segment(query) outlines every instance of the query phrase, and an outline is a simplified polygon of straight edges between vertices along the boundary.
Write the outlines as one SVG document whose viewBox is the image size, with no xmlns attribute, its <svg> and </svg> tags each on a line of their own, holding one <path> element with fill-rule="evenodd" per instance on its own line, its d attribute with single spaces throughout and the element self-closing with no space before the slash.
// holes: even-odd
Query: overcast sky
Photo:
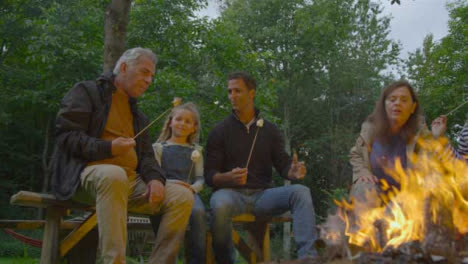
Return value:
<svg viewBox="0 0 468 264">
<path fill-rule="evenodd" d="M 384 8 L 384 13 L 392 16 L 390 37 L 396 40 L 400 40 L 403 46 L 401 57 L 406 58 L 408 52 L 412 52 L 421 47 L 425 36 L 431 33 L 434 35 L 434 40 L 438 40 L 447 35 L 448 31 L 448 21 L 449 17 L 446 5 L 448 1 L 444 0 L 401 0 L 401 5 L 396 4 L 391 5 L 389 0 L 380 0 Z"/>
<path fill-rule="evenodd" d="M 379 0 L 382 4 L 384 8 L 384 14 L 392 15 L 390 38 L 401 41 L 403 48 L 400 57 L 407 58 L 408 52 L 412 52 L 421 47 L 423 42 L 424 37 L 431 33 L 434 35 L 434 39 L 438 40 L 448 34 L 448 12 L 446 6 L 448 0 L 401 0 L 401 5 L 396 4 L 391 5 L 389 0 Z M 201 11 L 200 15 L 205 15 L 210 17 L 214 17 L 218 16 L 218 10 L 214 0 L 209 0 L 209 5 L 206 9 Z"/>
</svg>

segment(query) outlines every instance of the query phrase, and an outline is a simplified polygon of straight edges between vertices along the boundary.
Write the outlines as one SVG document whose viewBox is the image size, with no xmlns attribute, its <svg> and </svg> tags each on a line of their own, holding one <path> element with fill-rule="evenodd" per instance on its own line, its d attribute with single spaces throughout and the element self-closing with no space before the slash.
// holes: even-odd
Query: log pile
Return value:
<svg viewBox="0 0 468 264">
<path fill-rule="evenodd" d="M 320 226 L 321 238 L 314 243 L 320 254 L 315 258 L 310 258 L 288 261 L 284 261 L 268 262 L 272 264 L 290 264 L 343 263 L 366 264 L 377 263 L 381 264 L 416 263 L 459 263 L 468 264 L 468 234 L 457 234 L 452 224 L 452 215 L 449 209 L 439 209 L 435 216 L 430 209 L 431 199 L 430 197 L 426 199 L 425 218 L 424 241 L 410 241 L 402 244 L 397 247 L 387 246 L 388 238 L 385 234 L 387 227 L 387 222 L 378 220 L 373 225 L 376 230 L 376 239 L 383 250 L 380 252 L 372 252 L 372 247 L 367 244 L 360 246 L 349 244 L 345 232 L 345 224 L 343 220 L 343 210 L 335 215 L 330 215 L 325 223 Z"/>
<path fill-rule="evenodd" d="M 281 261 L 267 262 L 270 264 L 320 264 L 326 263 L 335 264 L 389 264 L 404 264 L 408 263 L 419 264 L 434 263 L 432 264 L 453 263 L 468 264 L 468 247 L 461 251 L 455 250 L 450 250 L 450 254 L 438 255 L 431 251 L 427 251 L 422 243 L 418 241 L 413 241 L 402 244 L 397 248 L 387 248 L 382 252 L 377 253 L 361 251 L 351 256 L 345 252 L 352 249 L 344 249 L 344 246 L 340 248 L 336 245 L 328 245 L 323 250 L 319 257 L 287 261 Z M 455 244 L 464 243 L 468 240 L 468 234 L 462 239 L 453 241 Z M 324 243 L 322 241 L 318 243 Z"/>
</svg>

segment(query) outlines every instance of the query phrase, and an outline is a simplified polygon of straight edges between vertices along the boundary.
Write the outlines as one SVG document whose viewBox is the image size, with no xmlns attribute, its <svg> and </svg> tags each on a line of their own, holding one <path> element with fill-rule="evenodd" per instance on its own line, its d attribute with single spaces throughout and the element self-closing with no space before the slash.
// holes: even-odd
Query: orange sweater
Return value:
<svg viewBox="0 0 468 264">
<path fill-rule="evenodd" d="M 121 137 L 134 138 L 133 117 L 131 112 L 127 94 L 122 89 L 117 89 L 112 96 L 112 102 L 105 127 L 100 138 L 109 141 Z M 133 178 L 137 175 L 135 171 L 137 167 L 138 161 L 135 149 L 133 149 L 124 154 L 110 158 L 89 163 L 88 165 L 107 164 L 113 164 L 121 167 L 126 171 L 128 178 Z"/>
</svg>

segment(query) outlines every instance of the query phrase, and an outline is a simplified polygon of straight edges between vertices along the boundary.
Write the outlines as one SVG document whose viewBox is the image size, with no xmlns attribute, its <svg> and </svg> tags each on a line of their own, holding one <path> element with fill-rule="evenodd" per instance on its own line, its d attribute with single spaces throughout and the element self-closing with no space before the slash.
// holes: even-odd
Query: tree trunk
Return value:
<svg viewBox="0 0 468 264">
<path fill-rule="evenodd" d="M 125 50 L 127 26 L 129 22 L 129 16 L 131 5 L 131 0 L 112 0 L 110 4 L 107 6 L 105 16 L 105 34 L 104 47 L 103 70 L 104 71 L 112 70 L 115 64 L 124 51 Z"/>
</svg>

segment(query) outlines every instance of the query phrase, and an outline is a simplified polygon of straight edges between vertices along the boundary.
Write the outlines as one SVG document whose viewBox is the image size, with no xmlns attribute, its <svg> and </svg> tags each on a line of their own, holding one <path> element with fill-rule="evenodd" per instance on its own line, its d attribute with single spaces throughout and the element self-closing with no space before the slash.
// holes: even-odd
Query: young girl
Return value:
<svg viewBox="0 0 468 264">
<path fill-rule="evenodd" d="M 157 142 L 153 144 L 155 158 L 166 173 L 167 181 L 183 185 L 191 189 L 194 193 L 194 203 L 189 223 L 190 227 L 189 237 L 189 241 L 191 256 L 189 263 L 205 263 L 206 216 L 204 206 L 198 194 L 203 188 L 204 181 L 203 174 L 203 168 L 202 147 L 197 144 L 201 127 L 199 113 L 196 107 L 193 103 L 185 103 L 185 104 L 175 107 L 168 116 Z"/>
<path fill-rule="evenodd" d="M 449 150 L 454 154 L 448 153 L 444 153 L 445 155 L 450 157 L 454 156 L 455 158 L 465 160 L 468 164 L 468 119 L 467 119 L 463 128 L 460 132 L 458 138 L 458 148 L 456 149 L 450 146 Z M 440 136 L 444 136 L 446 130 L 447 116 L 443 115 L 438 117 L 433 121 L 431 125 L 431 129 L 435 135 L 434 137 L 437 138 Z"/>
</svg>

